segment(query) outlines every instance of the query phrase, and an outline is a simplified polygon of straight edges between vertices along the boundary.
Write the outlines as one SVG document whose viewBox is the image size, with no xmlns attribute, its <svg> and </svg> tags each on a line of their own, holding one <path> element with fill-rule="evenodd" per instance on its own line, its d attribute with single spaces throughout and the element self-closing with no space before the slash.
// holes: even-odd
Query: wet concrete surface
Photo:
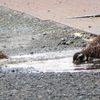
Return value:
<svg viewBox="0 0 100 100">
<path fill-rule="evenodd" d="M 75 19 L 66 19 L 66 17 L 80 16 L 87 15 L 91 15 L 100 14 L 100 1 L 98 0 L 95 1 L 87 0 L 82 1 L 78 0 L 74 0 L 74 3 L 73 0 L 45 0 L 47 1 L 41 0 L 37 0 L 39 1 L 33 0 L 24 0 L 24 2 L 19 0 L 15 1 L 11 0 L 0 0 L 0 5 L 16 10 L 27 13 L 33 16 L 35 16 L 41 19 L 46 20 L 52 20 L 63 24 L 69 26 L 85 31 L 91 33 L 95 34 L 100 35 L 100 20 L 99 16 L 98 18 L 92 17 L 94 18 L 89 17 L 91 18 L 85 18 L 81 19 L 83 18 Z"/>
<path fill-rule="evenodd" d="M 76 50 L 72 50 L 57 52 L 40 53 L 31 55 L 23 55 L 11 56 L 10 59 L 6 60 L 1 60 L 1 69 L 3 72 L 10 71 L 16 71 L 20 70 L 20 72 L 27 73 L 37 73 L 44 72 L 42 73 L 51 72 L 56 72 L 54 73 L 61 72 L 82 72 L 86 71 L 84 72 L 96 71 L 100 69 L 100 60 L 95 60 L 94 62 L 88 63 L 77 65 L 76 65 L 72 63 L 73 59 L 73 54 L 80 50 L 76 49 Z"/>
<path fill-rule="evenodd" d="M 10 58 L 12 59 L 5 60 L 7 61 L 2 62 L 2 70 L 5 71 L 9 70 L 9 69 L 13 70 L 14 68 L 17 69 L 21 69 L 22 67 L 23 71 L 25 68 L 27 74 L 27 68 L 28 70 L 28 71 L 33 73 L 36 72 L 36 73 L 39 72 L 74 72 L 77 67 L 75 67 L 75 66 L 72 62 L 72 57 L 76 50 L 67 50 L 69 51 L 55 52 L 42 53 L 38 54 L 30 55 L 14 56 Z M 76 71 L 78 71 L 77 69 Z"/>
</svg>

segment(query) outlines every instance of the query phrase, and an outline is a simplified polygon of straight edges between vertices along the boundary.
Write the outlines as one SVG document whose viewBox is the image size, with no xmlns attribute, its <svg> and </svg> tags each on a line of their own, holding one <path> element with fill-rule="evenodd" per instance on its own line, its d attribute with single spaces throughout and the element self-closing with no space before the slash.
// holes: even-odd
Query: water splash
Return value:
<svg viewBox="0 0 100 100">
<path fill-rule="evenodd" d="M 13 70 L 13 71 L 17 69 L 18 69 L 23 72 L 29 72 L 33 73 L 37 72 L 35 73 L 40 72 L 78 72 L 82 71 L 91 70 L 93 66 L 93 64 L 88 64 L 74 65 L 72 62 L 72 58 L 74 53 L 80 50 L 67 50 L 69 51 L 53 52 L 44 53 L 29 55 L 23 55 L 11 56 L 11 58 L 3 62 L 2 66 L 1 67 L 3 71 Z M 93 68 L 96 69 L 96 68 L 97 67 Z M 98 69 L 100 69 L 99 66 Z"/>
</svg>

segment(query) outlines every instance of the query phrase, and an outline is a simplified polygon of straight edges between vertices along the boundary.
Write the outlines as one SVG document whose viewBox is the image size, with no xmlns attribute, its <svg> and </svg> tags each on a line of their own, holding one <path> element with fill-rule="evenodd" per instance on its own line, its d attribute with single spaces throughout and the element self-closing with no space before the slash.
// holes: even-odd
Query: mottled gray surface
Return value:
<svg viewBox="0 0 100 100">
<path fill-rule="evenodd" d="M 15 70 L 3 72 L 4 71 L 0 70 L 0 100 L 100 100 L 100 73 L 99 71 L 86 73 L 87 72 L 73 73 L 28 73 L 20 72 L 20 69 L 16 70 Z M 0 7 L 0 50 L 1 50 L 8 55 L 27 54 L 32 54 L 40 52 L 58 51 L 65 50 L 82 47 L 86 45 L 87 43 L 83 38 L 83 37 L 88 39 L 89 38 L 93 36 L 91 34 L 91 36 L 80 31 L 54 22 L 50 21 L 41 20 L 37 18 L 35 18 L 24 13 L 17 12 L 6 8 Z M 78 32 L 82 34 L 82 37 L 75 36 L 74 33 L 75 33 Z"/>
<path fill-rule="evenodd" d="M 6 73 L 0 73 L 0 98 L 1 96 L 0 100 L 100 100 L 100 72 L 96 73 L 93 72 L 89 73 L 84 72 L 80 73 L 38 73 L 26 74 L 14 72 L 8 72 Z"/>
<path fill-rule="evenodd" d="M 86 45 L 88 43 L 85 41 L 80 37 L 74 35 L 73 33 L 81 33 L 83 37 L 88 37 L 90 36 L 85 36 L 87 35 L 83 32 L 58 23 L 52 22 L 54 21 L 45 20 L 41 20 L 37 18 L 31 16 L 24 13 L 19 12 L 11 10 L 11 9 L 4 8 L 0 7 L 0 50 L 2 50 L 8 54 L 9 55 L 23 54 L 28 53 L 26 54 L 32 53 L 45 52 L 54 51 L 58 51 L 65 50 L 78 47 L 82 47 Z"/>
</svg>

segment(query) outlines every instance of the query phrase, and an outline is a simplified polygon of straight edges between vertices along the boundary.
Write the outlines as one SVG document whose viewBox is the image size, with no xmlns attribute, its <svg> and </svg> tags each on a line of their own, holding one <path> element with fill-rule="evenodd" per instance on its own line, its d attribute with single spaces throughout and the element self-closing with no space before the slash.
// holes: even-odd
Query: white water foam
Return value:
<svg viewBox="0 0 100 100">
<path fill-rule="evenodd" d="M 77 67 L 77 69 L 81 68 L 80 69 L 84 67 L 82 66 L 79 67 L 73 64 L 72 61 L 73 54 L 79 50 L 67 50 L 69 51 L 53 52 L 44 53 L 29 55 L 23 55 L 11 56 L 11 60 L 10 58 L 6 63 L 5 62 L 2 68 L 3 70 L 7 69 L 11 69 L 15 68 L 15 69 L 17 68 L 30 69 L 30 72 L 76 72 L 80 70 L 75 70 Z"/>
</svg>

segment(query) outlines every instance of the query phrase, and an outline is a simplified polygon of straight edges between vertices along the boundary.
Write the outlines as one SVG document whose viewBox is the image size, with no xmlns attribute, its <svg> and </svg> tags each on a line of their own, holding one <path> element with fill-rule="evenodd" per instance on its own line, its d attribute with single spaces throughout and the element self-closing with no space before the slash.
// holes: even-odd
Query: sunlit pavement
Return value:
<svg viewBox="0 0 100 100">
<path fill-rule="evenodd" d="M 24 2 L 20 0 L 0 0 L 0 5 L 3 6 L 23 12 L 27 13 L 31 15 L 35 16 L 44 20 L 51 20 L 67 25 L 72 27 L 75 28 L 88 32 L 95 34 L 100 34 L 100 17 L 92 18 L 87 18 L 71 19 L 66 19 L 66 17 L 80 16 L 87 15 L 91 15 L 100 14 L 100 1 L 98 0 L 95 1 L 87 0 L 82 1 L 78 0 L 55 0 L 57 1 L 53 0 L 45 0 L 47 1 L 41 0 L 24 0 Z"/>
</svg>

